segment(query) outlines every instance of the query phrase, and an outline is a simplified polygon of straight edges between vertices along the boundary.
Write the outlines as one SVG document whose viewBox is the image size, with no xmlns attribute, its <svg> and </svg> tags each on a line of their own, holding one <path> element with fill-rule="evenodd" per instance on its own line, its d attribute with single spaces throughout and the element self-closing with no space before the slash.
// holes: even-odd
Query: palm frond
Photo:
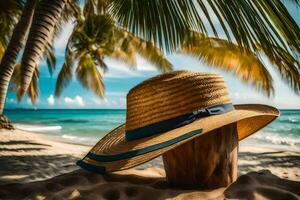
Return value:
<svg viewBox="0 0 300 200">
<path fill-rule="evenodd" d="M 91 56 L 87 54 L 83 54 L 78 60 L 78 65 L 76 69 L 76 75 L 78 80 L 83 86 L 84 87 L 93 91 L 97 96 L 102 97 L 104 96 L 104 86 L 103 79 L 101 74 L 97 68 Z"/>
<path fill-rule="evenodd" d="M 28 89 L 27 94 L 30 99 L 32 104 L 35 104 L 39 96 L 39 68 L 36 68 Z M 10 91 L 12 92 L 16 92 L 17 100 L 20 101 L 21 101 L 22 95 L 18 92 L 18 88 L 19 88 L 21 84 L 20 79 L 21 81 L 21 63 L 19 62 L 15 67 L 11 80 L 10 85 Z"/>
<path fill-rule="evenodd" d="M 17 23 L 21 15 L 24 8 L 24 1 L 18 0 L 9 0 L 5 1 L 0 1 L 0 41 L 5 48 L 7 44 L 15 26 Z M 3 53 L 0 55 L 0 56 L 4 54 Z"/>
<path fill-rule="evenodd" d="M 39 69 L 40 68 L 36 67 L 32 78 L 31 82 L 27 91 L 27 93 L 30 99 L 32 104 L 35 104 L 39 96 Z M 18 96 L 18 100 L 19 99 L 22 97 Z"/>
<path fill-rule="evenodd" d="M 113 52 L 112 53 L 107 55 L 108 56 L 116 59 L 121 61 L 125 63 L 132 69 L 136 69 L 137 61 L 137 52 L 135 47 L 133 43 L 131 43 L 132 39 L 133 38 L 130 38 L 128 33 L 120 29 L 116 28 L 115 29 L 114 37 L 116 38 L 116 41 Z"/>
<path fill-rule="evenodd" d="M 113 0 L 85 0 L 85 5 L 83 9 L 83 16 L 87 17 L 89 15 L 95 15 L 102 14 L 106 14 L 110 5 L 112 1 Z"/>
<path fill-rule="evenodd" d="M 56 82 L 55 95 L 59 97 L 60 96 L 63 89 L 68 86 L 68 85 L 72 79 L 73 75 L 73 71 L 74 59 L 73 55 L 71 52 L 67 51 L 66 53 L 66 57 L 63 65 L 58 75 Z"/>
<path fill-rule="evenodd" d="M 268 70 L 259 58 L 259 56 L 249 51 L 243 50 L 238 46 L 225 40 L 220 39 L 211 37 L 212 38 L 207 38 L 201 34 L 193 32 L 191 35 L 183 45 L 182 50 L 179 52 L 191 55 L 197 58 L 201 61 L 211 66 L 212 67 L 216 67 L 222 70 L 232 73 L 243 82 L 253 85 L 257 90 L 261 91 L 268 96 L 272 95 L 274 92 L 273 81 L 271 76 Z"/>
<path fill-rule="evenodd" d="M 191 0 L 186 1 L 176 0 L 166 0 L 162 1 L 144 0 L 135 1 L 127 0 L 116 0 L 112 2 L 110 10 L 119 25 L 127 29 L 134 34 L 148 41 L 152 41 L 159 45 L 159 47 L 163 47 L 167 52 L 176 49 L 181 43 L 185 35 L 190 28 L 201 29 L 205 32 L 204 25 L 201 26 L 201 21 L 196 22 L 198 18 L 196 6 Z"/>
<path fill-rule="evenodd" d="M 4 42 L 0 40 L 0 62 L 1 62 L 3 55 L 5 51 L 6 46 Z"/>
<path fill-rule="evenodd" d="M 49 75 L 52 75 L 56 67 L 56 57 L 54 52 L 53 41 L 52 42 L 48 42 L 46 46 L 46 48 L 44 54 L 44 58 L 46 61 L 49 73 L 51 74 Z"/>
<path fill-rule="evenodd" d="M 81 9 L 79 3 L 80 5 L 80 0 L 67 0 L 62 12 L 61 20 L 60 20 L 57 22 L 62 24 L 67 22 L 71 20 L 69 19 L 77 19 L 80 15 Z"/>
<path fill-rule="evenodd" d="M 169 61 L 165 56 L 163 52 L 152 42 L 149 42 L 142 39 L 133 35 L 128 33 L 129 43 L 133 46 L 135 51 L 144 58 L 156 67 L 159 71 L 163 72 L 167 72 L 172 70 L 172 65 Z"/>
<path fill-rule="evenodd" d="M 11 78 L 9 88 L 10 86 L 10 91 L 13 92 L 17 92 L 18 88 L 20 84 L 21 70 L 21 64 L 20 62 L 16 64 L 14 69 L 13 74 Z"/>
<path fill-rule="evenodd" d="M 98 14 L 103 14 L 107 13 L 110 6 L 112 2 L 112 0 L 97 0 L 97 6 Z"/>
<path fill-rule="evenodd" d="M 296 94 L 300 94 L 300 60 L 295 59 L 294 57 L 283 49 L 279 47 L 270 46 L 270 48 L 273 48 L 276 52 L 278 56 L 274 57 L 268 56 L 267 54 L 267 57 L 279 74 L 284 82 L 285 82 L 293 89 Z"/>
<path fill-rule="evenodd" d="M 111 57 L 117 60 L 119 60 L 125 63 L 132 69 L 136 69 L 137 61 L 136 51 L 131 47 L 129 48 L 125 48 L 125 49 L 117 47 L 109 57 Z"/>
<path fill-rule="evenodd" d="M 97 1 L 95 0 L 85 0 L 85 5 L 83 9 L 83 16 L 88 17 L 90 16 L 88 15 L 94 15 L 96 11 L 96 10 Z"/>
<path fill-rule="evenodd" d="M 241 1 L 235 0 L 230 2 L 223 0 L 189 0 L 185 1 L 177 0 L 166 0 L 162 1 L 144 0 L 135 1 L 127 0 L 117 0 L 112 2 L 111 11 L 119 24 L 133 33 L 149 41 L 153 41 L 161 47 L 165 47 L 166 50 L 175 50 L 182 44 L 187 32 L 191 30 L 198 31 L 206 36 L 210 36 L 206 30 L 211 29 L 217 38 L 218 34 L 218 26 L 221 25 L 222 31 L 226 36 L 228 41 L 234 41 L 242 48 L 257 52 L 257 44 L 262 45 L 262 51 L 267 55 L 275 57 L 280 57 L 270 46 L 280 47 L 291 53 L 300 53 L 300 29 L 295 20 L 291 17 L 283 3 L 279 0 L 269 1 L 257 1 L 247 0 Z M 298 0 L 293 2 L 299 4 Z M 216 18 L 217 22 L 212 20 Z"/>
</svg>

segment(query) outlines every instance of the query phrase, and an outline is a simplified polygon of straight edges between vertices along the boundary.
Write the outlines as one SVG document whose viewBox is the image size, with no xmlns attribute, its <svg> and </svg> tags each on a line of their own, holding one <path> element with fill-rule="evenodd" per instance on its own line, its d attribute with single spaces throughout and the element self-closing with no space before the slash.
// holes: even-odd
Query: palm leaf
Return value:
<svg viewBox="0 0 300 200">
<path fill-rule="evenodd" d="M 198 24 L 195 19 L 197 19 L 197 10 L 192 0 L 185 1 L 177 0 L 165 0 L 161 1 L 145 0 L 134 1 L 128 0 L 116 0 L 112 2 L 110 10 L 117 21 L 117 23 L 136 35 L 141 37 L 148 41 L 152 41 L 162 47 L 167 51 L 176 49 L 181 43 L 185 35 L 190 28 L 199 28 Z M 199 27 L 204 31 L 204 25 Z"/>
<path fill-rule="evenodd" d="M 56 57 L 54 51 L 53 45 L 53 41 L 47 43 L 46 48 L 44 54 L 44 58 L 46 61 L 49 73 L 51 74 L 49 75 L 52 75 L 56 67 Z"/>
<path fill-rule="evenodd" d="M 27 93 L 30 99 L 32 104 L 35 104 L 39 96 L 39 69 L 40 68 L 36 67 L 31 81 L 29 85 L 29 87 L 27 91 Z M 20 99 L 21 99 L 21 95 L 20 97 L 18 94 L 17 92 L 17 98 Z"/>
<path fill-rule="evenodd" d="M 248 83 L 252 85 L 258 90 L 269 96 L 274 93 L 273 81 L 271 76 L 267 69 L 259 58 L 259 56 L 254 54 L 251 52 L 242 49 L 238 46 L 225 40 L 220 39 L 216 38 L 208 38 L 198 33 L 193 32 L 190 37 L 188 37 L 182 48 L 183 49 L 179 52 L 191 55 L 197 58 L 201 61 L 211 66 L 212 67 L 216 67 L 225 71 L 232 73 L 243 82 Z"/>
<path fill-rule="evenodd" d="M 76 69 L 76 75 L 78 80 L 84 87 L 93 91 L 97 96 L 102 97 L 104 96 L 104 86 L 103 79 L 101 74 L 97 68 L 91 56 L 87 54 L 84 54 L 79 57 L 78 61 L 78 65 Z"/>
<path fill-rule="evenodd" d="M 110 56 L 111 57 L 117 60 L 119 60 L 125 63 L 132 69 L 136 69 L 137 61 L 137 57 L 136 52 L 133 48 L 132 46 L 123 49 L 122 47 L 117 47 Z"/>
<path fill-rule="evenodd" d="M 30 99 L 32 104 L 35 104 L 39 95 L 39 72 L 38 68 L 35 68 L 35 71 L 32 79 L 29 86 L 28 91 L 27 89 L 27 94 Z M 20 79 L 21 81 L 21 63 L 19 62 L 15 67 L 11 80 L 10 84 L 10 88 L 11 92 L 17 92 L 16 94 L 17 96 L 18 101 L 21 101 L 22 95 L 18 93 L 17 91 L 21 84 Z"/>
<path fill-rule="evenodd" d="M 6 46 L 4 42 L 2 41 L 0 41 L 0 62 L 1 62 L 3 54 L 4 54 Z"/>
<path fill-rule="evenodd" d="M 106 56 L 108 56 L 124 62 L 125 63 L 132 69 L 136 69 L 137 59 L 137 53 L 135 47 L 132 43 L 132 38 L 130 38 L 129 33 L 117 28 L 115 28 L 114 38 L 115 37 L 117 38 L 116 41 L 113 52 Z"/>
<path fill-rule="evenodd" d="M 0 83 L 1 81 L 0 88 L 0 114 L 2 114 L 3 110 L 10 79 L 11 79 L 18 56 L 24 45 L 29 28 L 31 25 L 32 19 L 36 4 L 37 0 L 33 0 L 31 1 L 27 1 L 24 7 L 24 11 L 15 27 L 2 59 L 1 61 L 0 68 Z"/>
<path fill-rule="evenodd" d="M 56 83 L 55 95 L 58 96 L 60 96 L 63 89 L 63 88 L 67 87 L 71 80 L 72 80 L 73 74 L 73 66 L 74 64 L 73 59 L 74 59 L 73 55 L 70 51 L 66 51 L 66 56 L 65 61 L 58 75 Z"/>
<path fill-rule="evenodd" d="M 284 81 L 293 89 L 296 94 L 300 94 L 300 61 L 296 59 L 283 49 L 279 47 L 269 47 L 272 48 L 276 51 L 279 56 L 277 57 L 267 56 L 269 60 L 273 65 L 273 66 L 277 71 L 281 77 L 283 81 Z"/>
<path fill-rule="evenodd" d="M 265 1 L 259 1 L 245 0 L 241 1 L 235 0 L 229 2 L 224 0 L 209 0 L 205 1 L 199 0 L 189 0 L 185 1 L 173 0 L 158 1 L 148 0 L 133 1 L 129 0 L 117 0 L 112 2 L 112 7 L 111 11 L 119 24 L 133 33 L 149 41 L 153 41 L 161 47 L 165 47 L 165 50 L 176 50 L 183 42 L 189 30 L 197 30 L 205 36 L 210 37 L 207 30 L 210 29 L 218 39 L 217 26 L 221 26 L 221 32 L 225 33 L 226 39 L 230 42 L 237 43 L 241 50 L 257 56 L 262 51 L 277 67 L 282 65 L 282 62 L 288 62 L 292 59 L 299 62 L 300 48 L 300 29 L 296 22 L 290 15 L 283 3 L 279 0 Z M 293 78 L 287 77 L 287 68 L 280 67 L 285 70 L 279 70 L 295 91 L 298 92 L 296 80 L 298 73 L 294 70 Z M 286 52 L 290 56 L 284 56 L 276 49 L 281 49 Z M 292 2 L 299 6 L 299 0 L 293 0 Z M 217 22 L 213 21 L 216 16 Z M 293 73 L 289 72 L 290 76 Z"/>
<path fill-rule="evenodd" d="M 129 42 L 127 42 L 133 46 L 135 51 L 152 64 L 160 71 L 163 72 L 167 72 L 172 70 L 172 65 L 169 61 L 165 56 L 163 52 L 152 42 L 149 42 L 142 39 L 133 35 L 133 34 L 128 33 Z"/>
<path fill-rule="evenodd" d="M 7 44 L 15 26 L 20 18 L 20 17 L 24 8 L 24 2 L 20 0 L 9 0 L 5 1 L 0 1 L 0 44 L 1 42 L 4 48 Z M 0 57 L 4 54 L 2 53 L 1 55 L 0 53 Z"/>
</svg>

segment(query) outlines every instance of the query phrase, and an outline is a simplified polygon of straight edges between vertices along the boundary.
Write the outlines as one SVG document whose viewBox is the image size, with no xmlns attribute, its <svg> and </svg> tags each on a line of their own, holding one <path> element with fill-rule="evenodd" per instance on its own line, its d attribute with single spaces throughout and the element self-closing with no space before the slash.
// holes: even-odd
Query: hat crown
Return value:
<svg viewBox="0 0 300 200">
<path fill-rule="evenodd" d="M 130 90 L 127 96 L 126 130 L 128 131 L 167 120 L 193 112 L 202 109 L 212 106 L 222 104 L 226 104 L 231 102 L 225 82 L 222 76 L 212 73 L 205 73 L 185 71 L 173 71 L 175 72 L 166 73 L 149 79 L 139 84 Z"/>
</svg>

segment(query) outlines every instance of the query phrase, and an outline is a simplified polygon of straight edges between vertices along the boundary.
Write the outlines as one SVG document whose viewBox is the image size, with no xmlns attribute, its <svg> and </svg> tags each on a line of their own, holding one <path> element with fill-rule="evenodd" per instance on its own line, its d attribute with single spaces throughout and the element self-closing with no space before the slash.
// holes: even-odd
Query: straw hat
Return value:
<svg viewBox="0 0 300 200">
<path fill-rule="evenodd" d="M 252 104 L 236 105 L 232 105 L 230 99 L 223 77 L 217 74 L 209 73 L 198 73 L 187 71 L 176 71 L 151 78 L 141 83 L 130 90 L 127 96 L 127 104 L 126 123 L 113 130 L 100 140 L 83 159 L 77 162 L 78 165 L 87 170 L 100 173 L 109 172 L 130 168 L 141 164 L 161 155 L 166 152 L 195 138 L 208 133 L 213 130 L 232 123 L 237 123 L 237 128 L 239 140 L 243 139 L 254 133 L 271 122 L 279 115 L 279 111 L 275 108 L 265 105 Z"/>
</svg>

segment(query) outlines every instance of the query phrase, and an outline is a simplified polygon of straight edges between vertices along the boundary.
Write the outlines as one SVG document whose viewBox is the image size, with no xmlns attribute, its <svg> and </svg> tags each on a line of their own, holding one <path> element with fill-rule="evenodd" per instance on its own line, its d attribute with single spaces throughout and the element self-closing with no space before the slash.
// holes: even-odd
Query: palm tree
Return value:
<svg viewBox="0 0 300 200">
<path fill-rule="evenodd" d="M 75 68 L 76 77 L 83 86 L 92 90 L 97 96 L 104 97 L 104 89 L 103 80 L 101 72 L 106 72 L 108 67 L 104 59 L 106 57 L 112 57 L 123 61 L 135 68 L 136 62 L 136 58 L 137 52 L 143 57 L 155 65 L 161 71 L 168 71 L 172 69 L 169 61 L 165 58 L 163 53 L 154 44 L 137 37 L 123 29 L 117 27 L 111 16 L 107 14 L 94 13 L 91 10 L 84 18 L 84 20 L 79 20 L 70 37 L 65 55 L 65 61 L 57 79 L 55 95 L 59 96 L 63 88 L 68 84 L 71 79 Z"/>
<path fill-rule="evenodd" d="M 4 104 L 7 91 L 8 87 L 9 81 L 13 73 L 15 62 L 19 53 L 23 47 L 25 41 L 25 37 L 31 23 L 34 9 L 36 2 L 36 0 L 31 0 L 27 1 L 24 7 L 24 11 L 18 23 L 17 23 L 13 33 L 6 50 L 3 56 L 0 66 L 0 96 L 4 97 L 0 99 L 0 105 Z M 3 106 L 0 106 L 0 115 L 2 114 L 3 110 Z M 14 3 L 18 3 L 15 0 Z"/>
<path fill-rule="evenodd" d="M 22 13 L 23 7 L 24 6 L 22 1 L 18 0 L 10 0 L 6 1 L 0 1 L 0 50 L 0 60 L 1 60 L 6 48 L 8 40 L 13 30 L 13 29 Z"/>
<path fill-rule="evenodd" d="M 0 115 L 2 115 L 7 92 L 9 83 L 15 68 L 16 61 L 20 51 L 23 49 L 29 29 L 35 23 L 32 23 L 33 15 L 35 11 L 36 5 L 41 1 L 37 0 L 29 0 L 25 1 L 25 3 L 22 14 L 16 25 L 13 30 L 12 24 L 13 26 L 13 20 L 21 13 L 22 5 L 23 0 L 8 0 L 7 2 L 1 1 L 0 5 L 1 7 L 0 12 L 1 18 L 3 23 L 0 32 L 1 36 L 0 45 L 0 56 L 1 54 L 1 44 L 2 38 L 7 37 L 11 33 L 5 33 L 9 31 L 13 32 L 1 61 L 0 68 Z M 49 71 L 52 72 L 55 65 L 55 58 L 52 46 L 53 38 L 48 38 L 44 48 L 43 54 L 46 60 L 49 67 Z M 78 10 L 78 7 L 75 0 L 69 0 L 64 9 L 64 13 L 62 17 L 63 18 L 62 22 L 67 21 L 70 17 L 75 15 Z M 54 27 L 54 34 L 59 32 L 61 23 L 57 23 Z M 35 98 L 30 99 L 34 102 L 37 96 L 37 93 Z M 2 31 L 2 28 L 7 31 L 5 32 Z M 7 24 L 7 26 L 3 26 Z M 34 95 L 30 96 L 34 97 Z"/>
<path fill-rule="evenodd" d="M 271 61 L 279 72 L 284 80 L 293 88 L 296 93 L 300 92 L 299 66 L 300 44 L 300 29 L 283 4 L 280 0 L 258 1 L 232 1 L 229 3 L 223 0 L 189 0 L 185 1 L 179 0 L 141 0 L 137 1 L 127 0 L 85 0 L 86 5 L 97 5 L 95 6 L 85 6 L 84 12 L 89 13 L 90 8 L 97 9 L 100 13 L 103 9 L 103 4 L 106 4 L 108 14 L 112 15 L 118 26 L 147 41 L 152 41 L 167 52 L 179 51 L 182 46 L 184 52 L 189 52 L 196 56 L 200 56 L 203 61 L 204 53 L 192 47 L 198 47 L 201 43 L 190 44 L 192 38 L 186 39 L 186 37 L 191 35 L 190 33 L 195 31 L 206 37 L 210 37 L 209 42 L 214 45 L 220 38 L 217 29 L 219 23 L 222 30 L 230 44 L 236 44 L 240 47 L 234 49 L 239 51 L 241 56 L 247 56 L 249 53 L 257 58 L 263 66 L 265 66 L 260 58 L 262 54 L 266 55 Z M 60 19 L 62 12 L 68 1 L 66 0 L 40 0 L 33 18 L 33 22 L 30 31 L 22 59 L 21 66 L 21 82 L 20 95 L 22 95 L 28 88 L 38 62 L 43 55 L 43 52 L 47 43 L 51 37 L 55 25 Z M 256 72 L 251 72 L 252 68 L 239 66 L 249 75 L 240 74 L 243 80 L 248 81 L 256 80 L 250 74 L 256 74 L 257 79 L 268 76 L 264 69 L 260 70 L 256 67 Z M 262 89 L 267 88 L 270 95 L 272 86 L 270 81 L 266 80 L 265 83 L 257 87 Z M 212 17 L 217 17 L 218 23 L 212 22 Z M 228 65 L 226 69 L 236 71 L 232 66 Z M 215 36 L 211 37 L 209 29 Z M 293 1 L 294 3 L 299 4 L 299 1 Z M 188 43 L 188 48 L 184 45 Z M 260 77 L 263 72 L 264 76 Z M 221 39 L 218 43 L 222 43 Z"/>
<path fill-rule="evenodd" d="M 8 44 L 8 40 L 12 33 L 14 27 L 18 21 L 19 18 L 22 13 L 23 7 L 24 6 L 22 1 L 18 0 L 10 0 L 6 1 L 1 1 L 0 4 L 0 57 L 0 61 L 1 61 L 6 49 Z M 0 113 L 0 128 L 4 128 L 11 129 L 13 128 L 6 117 L 2 115 L 1 111 Z M 7 71 L 1 68 L 1 64 L 0 67 L 0 73 L 3 74 Z M 0 87 L 1 89 L 1 86 L 5 90 L 7 89 L 4 84 L 4 88 L 1 82 Z M 0 80 L 2 79 L 1 77 Z M 1 98 L 0 101 L 1 103 Z"/>
</svg>

